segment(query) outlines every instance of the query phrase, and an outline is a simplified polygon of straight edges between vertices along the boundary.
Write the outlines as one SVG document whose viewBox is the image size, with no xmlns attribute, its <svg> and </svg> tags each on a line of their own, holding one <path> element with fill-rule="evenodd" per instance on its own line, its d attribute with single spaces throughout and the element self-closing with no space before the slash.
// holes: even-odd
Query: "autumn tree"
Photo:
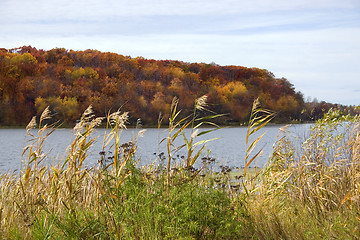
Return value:
<svg viewBox="0 0 360 240">
<path fill-rule="evenodd" d="M 76 98 L 71 98 L 66 97 L 63 99 L 59 98 L 61 97 L 50 96 L 52 97 L 45 98 L 39 97 L 35 99 L 35 106 L 37 113 L 37 115 L 40 115 L 44 110 L 47 106 L 49 106 L 51 111 L 55 113 L 55 114 L 52 119 L 57 119 L 61 121 L 63 121 L 69 124 L 73 123 L 74 121 L 80 117 L 79 106 L 78 102 Z"/>
<path fill-rule="evenodd" d="M 276 78 L 269 70 L 236 66 L 221 66 L 215 63 L 189 63 L 172 60 L 156 60 L 139 57 L 134 58 L 114 53 L 105 53 L 95 50 L 75 51 L 62 48 L 57 48 L 46 51 L 28 46 L 11 49 L 0 49 L 0 124 L 10 125 L 15 124 L 26 124 L 31 116 L 41 110 L 48 104 L 57 113 L 57 117 L 62 118 L 69 123 L 75 120 L 85 108 L 92 104 L 96 114 L 103 115 L 110 110 L 116 110 L 120 108 L 124 111 L 129 111 L 135 122 L 137 118 L 142 118 L 149 124 L 156 123 L 159 112 L 166 113 L 173 97 L 178 97 L 180 101 L 178 106 L 184 114 L 192 111 L 193 102 L 198 96 L 208 95 L 208 107 L 215 112 L 228 114 L 226 119 L 222 118 L 223 124 L 229 121 L 246 122 L 253 100 L 259 98 L 262 106 L 278 112 L 277 117 L 278 121 L 290 121 L 294 120 L 307 121 L 319 118 L 325 111 L 331 107 L 355 113 L 354 107 L 330 104 L 325 102 L 305 102 L 301 93 L 296 91 L 293 85 L 286 78 Z"/>
</svg>

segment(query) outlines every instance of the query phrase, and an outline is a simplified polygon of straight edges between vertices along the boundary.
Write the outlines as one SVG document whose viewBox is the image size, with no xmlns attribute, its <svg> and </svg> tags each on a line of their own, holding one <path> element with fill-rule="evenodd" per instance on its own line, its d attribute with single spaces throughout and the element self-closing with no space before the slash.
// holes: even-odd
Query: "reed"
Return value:
<svg viewBox="0 0 360 240">
<path fill-rule="evenodd" d="M 181 111 L 177 109 L 178 99 L 172 101 L 167 137 L 161 141 L 167 145 L 167 153 L 161 156 L 166 163 L 139 167 L 135 156 L 138 138 L 143 132 L 128 142 L 122 144 L 121 133 L 126 127 L 128 115 L 119 110 L 103 118 L 94 118 L 91 106 L 86 110 L 74 129 L 74 139 L 69 147 L 66 158 L 57 165 L 49 165 L 43 148 L 47 137 L 57 129 L 55 125 L 47 126 L 46 121 L 52 114 L 46 108 L 37 125 L 35 117 L 28 126 L 29 144 L 22 155 L 24 164 L 20 175 L 5 173 L 0 176 L 0 238 L 5 239 L 233 239 L 360 239 L 359 223 L 360 219 L 359 189 L 360 167 L 360 116 L 343 116 L 337 111 L 330 111 L 325 117 L 314 124 L 308 137 L 301 146 L 295 146 L 291 139 L 282 133 L 286 128 L 280 129 L 278 139 L 274 144 L 274 149 L 267 165 L 260 169 L 249 168 L 260 152 L 254 152 L 255 147 L 261 140 L 263 134 L 251 142 L 250 137 L 270 122 L 275 113 L 262 108 L 255 100 L 249 122 L 245 160 L 245 168 L 237 172 L 226 166 L 221 166 L 220 172 L 215 172 L 212 166 L 216 160 L 204 154 L 205 144 L 216 139 L 198 141 L 197 137 L 209 133 L 199 127 L 210 123 L 215 131 L 218 127 L 210 122 L 219 115 L 211 113 L 206 117 L 206 96 L 196 100 L 192 115 L 180 118 Z M 99 166 L 91 168 L 86 167 L 85 161 L 96 140 L 93 133 L 98 125 L 106 120 L 107 129 L 99 156 Z M 174 162 L 174 157 L 180 148 L 186 149 L 187 153 L 179 164 Z M 193 130 L 190 136 L 185 135 L 184 130 L 189 127 Z M 174 145 L 177 138 L 183 140 L 179 146 Z M 202 166 L 195 170 L 195 163 Z"/>
<path fill-rule="evenodd" d="M 275 143 L 273 153 L 268 164 L 263 170 L 262 176 L 256 190 L 256 201 L 250 202 L 252 211 L 251 215 L 261 238 L 283 238 L 322 239 L 339 238 L 343 239 L 358 238 L 360 233 L 358 227 L 359 215 L 359 205 L 357 200 L 359 196 L 358 186 L 359 180 L 359 123 L 360 117 L 342 116 L 340 112 L 330 110 L 324 118 L 316 122 L 311 129 L 310 135 L 304 142 L 301 148 L 296 148 L 286 136 L 281 138 Z"/>
</svg>

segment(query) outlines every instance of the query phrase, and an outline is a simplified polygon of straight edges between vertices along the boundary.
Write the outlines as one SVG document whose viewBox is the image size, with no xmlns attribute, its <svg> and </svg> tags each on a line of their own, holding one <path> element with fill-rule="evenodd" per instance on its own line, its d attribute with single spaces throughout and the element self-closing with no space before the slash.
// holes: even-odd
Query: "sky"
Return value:
<svg viewBox="0 0 360 240">
<path fill-rule="evenodd" d="M 360 0 L 198 0 L 38 0 L 34 1 L 24 0 L 0 0 L 0 48 L 13 48 L 30 45 L 39 49 L 49 50 L 57 47 L 76 50 L 94 49 L 106 52 L 113 52 L 133 57 L 140 56 L 151 59 L 169 59 L 187 62 L 196 62 L 215 63 L 221 65 L 235 65 L 267 69 L 279 78 L 285 77 L 293 84 L 296 90 L 303 93 L 305 100 L 316 100 L 347 105 L 360 105 Z"/>
</svg>

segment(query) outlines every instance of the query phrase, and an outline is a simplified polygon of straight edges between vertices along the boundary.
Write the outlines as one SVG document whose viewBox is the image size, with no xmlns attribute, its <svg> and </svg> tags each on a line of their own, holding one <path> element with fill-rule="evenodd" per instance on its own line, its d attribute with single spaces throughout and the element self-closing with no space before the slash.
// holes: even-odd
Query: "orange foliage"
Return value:
<svg viewBox="0 0 360 240">
<path fill-rule="evenodd" d="M 150 124 L 156 124 L 159 111 L 165 114 L 169 111 L 171 99 L 175 96 L 180 98 L 179 106 L 185 112 L 191 112 L 194 100 L 198 97 L 206 94 L 208 98 L 208 105 L 210 109 L 218 113 L 229 113 L 227 120 L 246 121 L 253 100 L 259 97 L 263 106 L 279 112 L 279 116 L 286 120 L 291 116 L 301 117 L 301 111 L 307 106 L 318 106 L 316 105 L 305 105 L 301 93 L 296 92 L 292 84 L 284 78 L 278 79 L 269 71 L 262 69 L 237 66 L 221 66 L 214 63 L 209 64 L 201 63 L 187 63 L 179 61 L 166 60 L 158 61 L 140 57 L 134 58 L 113 53 L 103 53 L 95 50 L 77 51 L 56 48 L 48 51 L 38 50 L 30 46 L 26 46 L 15 49 L 0 49 L 0 124 L 6 125 L 17 124 L 26 124 L 31 116 L 40 112 L 46 105 L 50 105 L 65 122 L 72 123 L 88 105 L 92 104 L 96 113 L 102 115 L 111 109 L 116 110 L 120 108 L 124 111 L 129 111 L 135 120 L 140 117 Z M 15 111 L 21 111 L 19 117 Z M 311 118 L 310 113 L 305 118 Z"/>
</svg>

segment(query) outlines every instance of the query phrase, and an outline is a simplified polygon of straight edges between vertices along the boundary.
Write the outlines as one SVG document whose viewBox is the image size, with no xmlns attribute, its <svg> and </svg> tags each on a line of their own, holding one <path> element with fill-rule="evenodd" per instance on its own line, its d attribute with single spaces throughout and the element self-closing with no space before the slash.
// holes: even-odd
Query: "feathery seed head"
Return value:
<svg viewBox="0 0 360 240">
<path fill-rule="evenodd" d="M 191 135 L 192 140 L 194 138 L 198 135 L 199 129 L 196 129 Z"/>
<path fill-rule="evenodd" d="M 86 122 L 90 121 L 91 118 L 95 116 L 94 115 L 93 113 L 94 113 L 92 105 L 90 105 L 84 112 L 82 115 L 81 119 L 85 121 Z"/>
<path fill-rule="evenodd" d="M 42 113 L 40 118 L 40 122 L 44 121 L 43 120 L 51 118 L 50 113 L 51 113 L 49 109 L 49 106 L 47 106 Z"/>
<path fill-rule="evenodd" d="M 79 122 L 78 121 L 73 129 L 74 132 L 79 133 L 83 130 L 83 123 L 84 122 L 80 121 Z"/>
<path fill-rule="evenodd" d="M 126 124 L 128 120 L 128 112 L 125 112 L 121 114 L 120 111 L 119 111 L 112 113 L 110 116 L 110 122 L 112 125 L 116 125 L 121 128 L 126 128 Z"/>
<path fill-rule="evenodd" d="M 145 132 L 146 132 L 146 129 L 143 129 L 138 132 L 138 137 L 143 137 Z"/>
<path fill-rule="evenodd" d="M 206 100 L 207 102 L 207 97 L 208 96 L 204 95 L 200 97 L 195 100 L 195 108 L 201 111 L 204 110 L 207 105 Z"/>
<path fill-rule="evenodd" d="M 26 127 L 27 132 L 28 132 L 32 129 L 36 127 L 36 118 L 34 115 L 33 117 L 29 123 Z"/>
<path fill-rule="evenodd" d="M 104 118 L 105 117 L 98 117 L 96 118 L 91 121 L 89 126 L 91 127 L 89 128 L 93 128 L 96 127 L 100 125 Z"/>
</svg>

